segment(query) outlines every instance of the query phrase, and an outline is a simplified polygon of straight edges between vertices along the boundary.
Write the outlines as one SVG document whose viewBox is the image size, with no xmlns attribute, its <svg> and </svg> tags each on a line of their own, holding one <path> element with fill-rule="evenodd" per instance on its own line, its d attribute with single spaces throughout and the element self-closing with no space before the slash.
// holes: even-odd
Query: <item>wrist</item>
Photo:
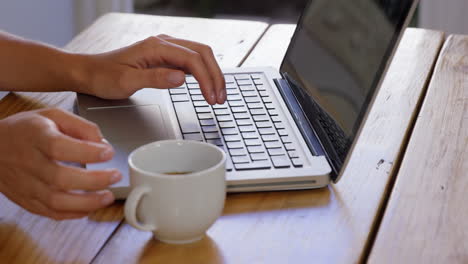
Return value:
<svg viewBox="0 0 468 264">
<path fill-rule="evenodd" d="M 64 53 L 64 65 L 66 65 L 64 68 L 66 72 L 67 79 L 69 80 L 70 86 L 66 88 L 77 93 L 91 94 L 90 84 L 91 82 L 91 64 L 89 56 L 85 55 L 79 54 Z"/>
</svg>

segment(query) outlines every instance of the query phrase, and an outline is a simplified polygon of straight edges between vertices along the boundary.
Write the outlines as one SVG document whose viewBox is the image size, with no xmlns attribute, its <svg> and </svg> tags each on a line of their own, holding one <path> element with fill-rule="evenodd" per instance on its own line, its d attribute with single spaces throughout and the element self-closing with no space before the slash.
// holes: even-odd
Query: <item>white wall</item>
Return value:
<svg viewBox="0 0 468 264">
<path fill-rule="evenodd" d="M 58 46 L 62 46 L 68 42 L 73 37 L 75 32 L 74 11 L 74 0 L 0 0 L 0 29 L 18 35 L 28 38 L 45 42 Z"/>
<path fill-rule="evenodd" d="M 422 28 L 441 30 L 447 33 L 468 34 L 468 0 L 421 0 L 420 4 L 419 23 Z"/>
<path fill-rule="evenodd" d="M 27 38 L 41 41 L 58 46 L 63 46 L 67 43 L 80 31 L 92 23 L 96 18 L 105 13 L 110 12 L 133 12 L 133 0 L 0 0 L 0 29 Z"/>
</svg>

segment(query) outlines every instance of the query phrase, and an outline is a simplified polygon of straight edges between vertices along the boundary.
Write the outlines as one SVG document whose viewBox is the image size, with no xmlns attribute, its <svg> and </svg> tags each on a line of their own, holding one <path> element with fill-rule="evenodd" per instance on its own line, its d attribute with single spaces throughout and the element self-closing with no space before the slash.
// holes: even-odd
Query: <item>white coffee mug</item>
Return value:
<svg viewBox="0 0 468 264">
<path fill-rule="evenodd" d="M 223 209 L 226 195 L 225 166 L 226 155 L 223 150 L 213 145 L 201 142 L 180 140 L 166 140 L 150 143 L 135 150 L 129 155 L 130 181 L 132 189 L 125 203 L 125 215 L 127 222 L 136 228 L 147 231 L 152 231 L 156 239 L 168 243 L 175 243 L 179 244 L 193 242 L 201 239 L 207 230 L 221 214 Z"/>
</svg>

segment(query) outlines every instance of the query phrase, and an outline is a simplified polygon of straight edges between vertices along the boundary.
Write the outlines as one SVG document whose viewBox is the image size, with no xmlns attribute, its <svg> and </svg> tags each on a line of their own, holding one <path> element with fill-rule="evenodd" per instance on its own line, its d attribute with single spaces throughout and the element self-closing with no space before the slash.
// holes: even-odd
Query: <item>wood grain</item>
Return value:
<svg viewBox="0 0 468 264">
<path fill-rule="evenodd" d="M 123 218 L 122 213 L 122 205 L 118 203 L 108 209 L 102 210 L 88 218 L 78 220 L 58 222 L 30 214 L 9 201 L 5 197 L 0 195 L 0 263 L 89 263 L 96 255 Z M 95 24 L 75 38 L 66 48 L 70 51 L 84 53 L 94 53 L 106 51 L 138 41 L 148 36 L 163 33 L 206 43 L 212 46 L 220 64 L 225 67 L 233 67 L 239 64 L 252 48 L 267 27 L 265 23 L 242 21 L 197 19 L 199 18 L 180 18 L 122 14 L 109 14 L 99 19 Z M 0 103 L 0 119 L 21 111 L 31 110 L 47 106 L 57 106 L 70 110 L 74 110 L 75 94 L 68 92 L 63 93 L 9 93 Z"/>
<path fill-rule="evenodd" d="M 363 260 L 371 233 L 376 227 L 379 213 L 385 200 L 389 183 L 394 176 L 393 164 L 397 163 L 404 147 L 408 129 L 413 126 L 418 104 L 425 89 L 434 63 L 443 41 L 443 34 L 439 32 L 414 29 L 408 29 L 392 64 L 360 140 L 341 182 L 323 189 L 298 191 L 235 194 L 228 195 L 223 214 L 209 230 L 207 238 L 195 244 L 183 246 L 167 245 L 153 240 L 150 233 L 138 231 L 126 224 L 121 226 L 95 260 L 95 263 L 354 263 Z M 246 63 L 250 66 L 260 66 L 269 65 L 278 67 L 279 59 L 286 50 L 287 44 L 283 38 L 292 34 L 294 26 L 286 26 L 282 29 L 289 28 L 289 33 L 272 28 L 264 36 L 271 40 L 259 43 L 259 52 L 255 49 L 252 54 L 256 59 L 247 59 Z"/>
<path fill-rule="evenodd" d="M 370 256 L 370 263 L 468 263 L 468 205 L 466 196 L 468 184 L 468 36 L 450 36 L 445 44 L 438 61 L 425 99 L 406 152 L 374 246 Z"/>
</svg>

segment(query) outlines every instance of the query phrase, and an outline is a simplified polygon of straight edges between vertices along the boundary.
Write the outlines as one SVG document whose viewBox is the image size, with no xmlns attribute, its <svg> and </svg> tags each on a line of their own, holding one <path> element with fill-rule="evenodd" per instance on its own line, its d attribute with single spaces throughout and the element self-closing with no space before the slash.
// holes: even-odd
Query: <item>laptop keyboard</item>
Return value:
<svg viewBox="0 0 468 264">
<path fill-rule="evenodd" d="M 289 137 L 288 133 L 263 81 L 262 74 L 225 74 L 227 102 L 222 105 L 209 105 L 205 100 L 201 92 L 198 82 L 191 76 L 187 76 L 185 85 L 168 90 L 172 101 L 184 139 L 191 140 L 204 141 L 215 145 L 223 149 L 228 155 L 226 166 L 227 171 L 235 170 L 239 171 L 246 170 L 279 168 L 303 167 L 302 158 L 297 154 L 295 142 Z"/>
</svg>

